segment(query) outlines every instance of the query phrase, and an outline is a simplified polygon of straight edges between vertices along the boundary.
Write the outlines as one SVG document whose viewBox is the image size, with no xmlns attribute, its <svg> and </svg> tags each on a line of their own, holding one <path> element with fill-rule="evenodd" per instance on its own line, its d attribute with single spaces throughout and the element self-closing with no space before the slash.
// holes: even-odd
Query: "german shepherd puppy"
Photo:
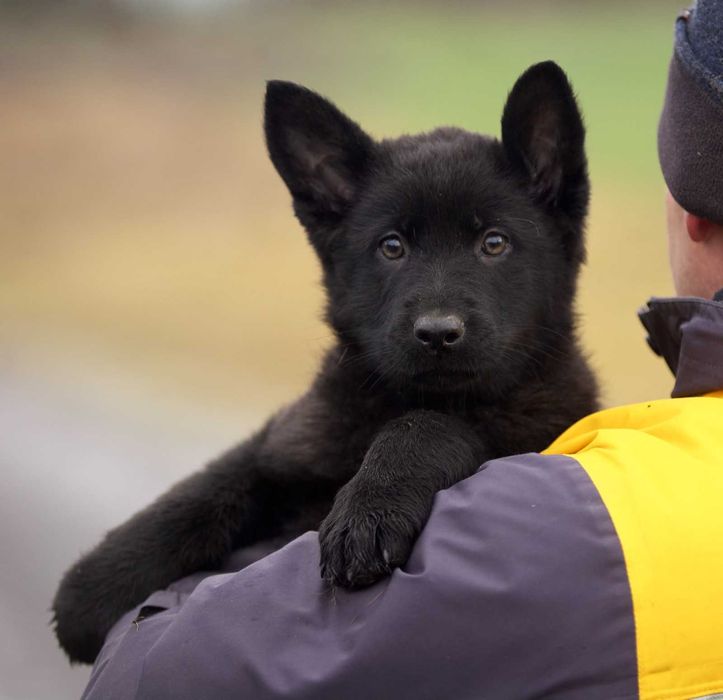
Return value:
<svg viewBox="0 0 723 700">
<path fill-rule="evenodd" d="M 353 588 L 372 584 L 406 562 L 437 492 L 474 473 L 487 459 L 544 448 L 566 427 L 596 408 L 596 382 L 576 342 L 573 304 L 579 267 L 584 257 L 583 231 L 589 195 L 583 124 L 567 76 L 553 61 L 533 65 L 516 81 L 503 111 L 501 140 L 452 128 L 377 142 L 327 100 L 306 88 L 287 82 L 269 82 L 265 102 L 265 132 L 270 158 L 291 193 L 294 210 L 321 262 L 327 298 L 326 317 L 336 339 L 308 393 L 272 417 L 258 433 L 187 479 L 108 535 L 65 574 L 53 604 L 57 639 L 73 661 L 93 662 L 113 622 L 156 590 L 194 571 L 217 568 L 233 549 L 268 539 L 275 547 L 311 529 L 319 529 L 321 576 L 331 585 Z"/>
</svg>

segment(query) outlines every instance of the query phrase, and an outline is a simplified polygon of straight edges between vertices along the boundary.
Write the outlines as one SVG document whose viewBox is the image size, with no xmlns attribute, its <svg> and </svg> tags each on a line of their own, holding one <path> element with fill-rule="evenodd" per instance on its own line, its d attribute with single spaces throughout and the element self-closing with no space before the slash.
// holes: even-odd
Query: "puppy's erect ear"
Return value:
<svg viewBox="0 0 723 700">
<path fill-rule="evenodd" d="M 587 167 L 584 146 L 584 128 L 572 89 L 563 70 L 551 60 L 532 66 L 520 76 L 509 95 L 502 117 L 502 143 L 511 163 L 530 180 L 533 197 L 540 203 L 582 220 L 587 210 L 588 190 Z"/>
<path fill-rule="evenodd" d="M 370 163 L 374 142 L 362 129 L 328 101 L 310 90 L 289 82 L 270 81 L 267 86 L 265 105 L 265 131 L 268 150 L 272 161 L 293 196 L 296 213 L 307 228 L 320 224 L 334 224 L 345 214 L 353 201 Z"/>
</svg>

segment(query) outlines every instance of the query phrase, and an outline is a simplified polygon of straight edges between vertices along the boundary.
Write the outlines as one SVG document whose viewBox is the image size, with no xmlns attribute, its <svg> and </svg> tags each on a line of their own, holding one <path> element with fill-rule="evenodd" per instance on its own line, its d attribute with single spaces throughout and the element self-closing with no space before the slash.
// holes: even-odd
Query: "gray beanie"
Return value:
<svg viewBox="0 0 723 700">
<path fill-rule="evenodd" d="M 686 211 L 723 224 L 723 0 L 699 0 L 690 9 L 683 12 L 676 21 L 674 51 L 670 66 L 666 95 L 658 131 L 658 153 L 664 178 L 673 197 Z"/>
</svg>

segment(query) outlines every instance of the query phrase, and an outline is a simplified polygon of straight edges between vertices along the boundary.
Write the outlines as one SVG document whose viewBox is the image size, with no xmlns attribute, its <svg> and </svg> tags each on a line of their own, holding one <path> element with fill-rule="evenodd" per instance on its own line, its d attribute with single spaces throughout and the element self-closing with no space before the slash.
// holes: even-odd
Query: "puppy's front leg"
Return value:
<svg viewBox="0 0 723 700">
<path fill-rule="evenodd" d="M 471 474 L 488 456 L 484 445 L 468 424 L 455 417 L 431 411 L 418 410 L 410 412 L 386 424 L 373 441 L 357 474 L 338 491 L 332 510 L 320 527 L 321 567 L 322 577 L 331 584 L 352 588 L 370 585 L 406 562 L 416 539 L 427 519 L 436 493 Z"/>
</svg>

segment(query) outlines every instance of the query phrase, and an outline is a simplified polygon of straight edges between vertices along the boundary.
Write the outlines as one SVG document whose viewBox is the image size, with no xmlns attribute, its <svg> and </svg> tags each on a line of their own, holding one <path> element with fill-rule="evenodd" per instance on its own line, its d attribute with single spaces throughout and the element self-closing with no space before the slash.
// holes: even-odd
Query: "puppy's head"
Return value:
<svg viewBox="0 0 723 700">
<path fill-rule="evenodd" d="M 321 261 L 328 298 L 327 318 L 343 342 L 353 346 L 371 369 L 397 388 L 443 393 L 473 390 L 493 398 L 538 369 L 573 339 L 572 303 L 578 269 L 584 255 L 582 228 L 589 200 L 583 124 L 568 79 L 557 65 L 549 61 L 531 67 L 516 81 L 502 113 L 502 140 L 451 128 L 376 142 L 328 101 L 308 89 L 286 82 L 269 82 L 266 98 L 265 129 L 270 157 L 292 194 L 294 209 Z"/>
</svg>

